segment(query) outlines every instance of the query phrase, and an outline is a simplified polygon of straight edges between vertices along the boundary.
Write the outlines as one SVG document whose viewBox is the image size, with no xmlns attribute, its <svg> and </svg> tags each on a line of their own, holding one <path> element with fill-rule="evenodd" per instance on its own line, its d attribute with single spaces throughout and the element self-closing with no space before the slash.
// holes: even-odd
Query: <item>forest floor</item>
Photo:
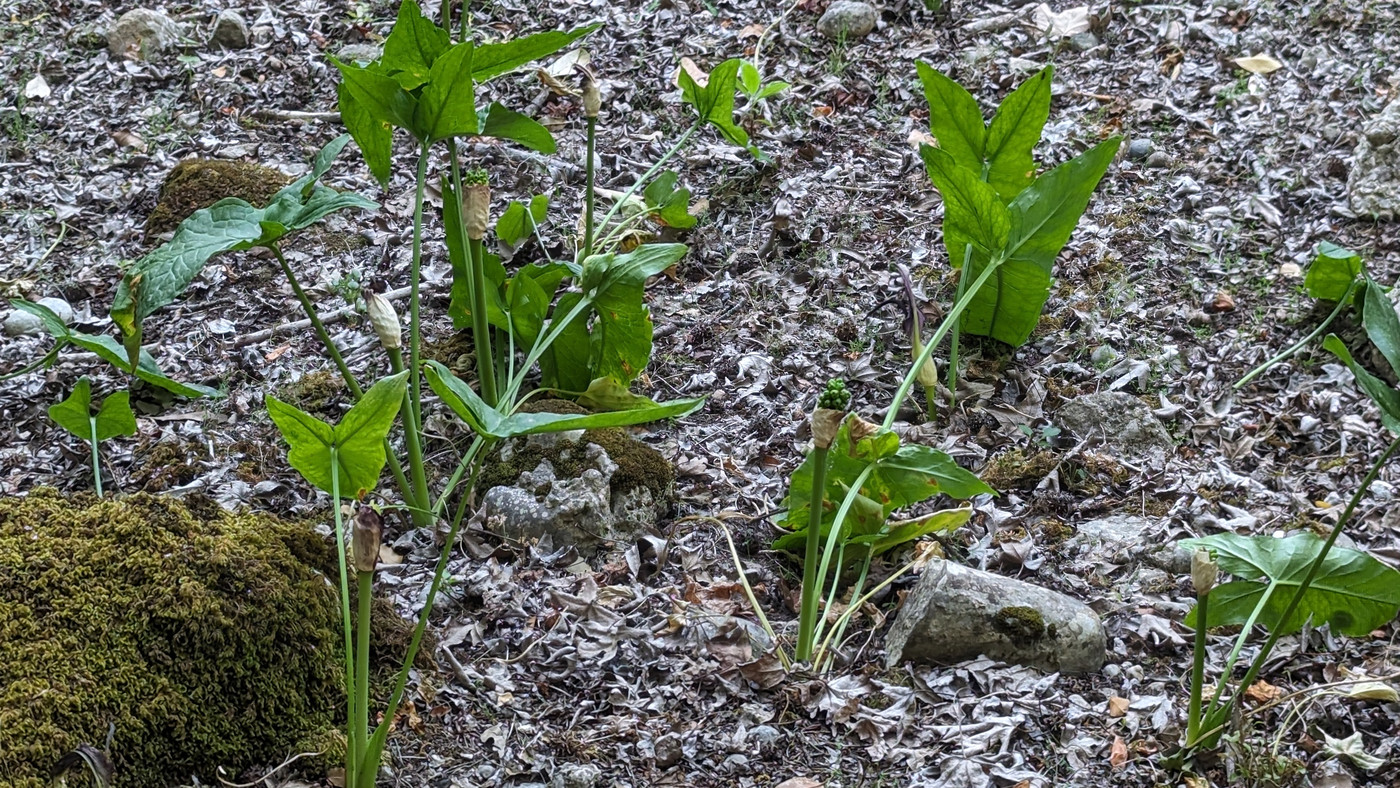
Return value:
<svg viewBox="0 0 1400 788">
<path fill-rule="evenodd" d="M 647 289 L 657 333 L 654 359 L 638 389 L 658 399 L 709 395 L 704 410 L 646 435 L 679 469 L 665 561 L 640 551 L 606 562 L 500 549 L 480 538 L 450 563 L 454 583 L 434 617 L 442 674 L 418 676 L 413 712 L 392 744 L 393 785 L 779 786 L 980 786 L 1178 785 L 1185 779 L 1162 764 L 1181 737 L 1190 657 L 1190 582 L 1128 555 L 1095 554 L 1072 536 L 1081 524 L 1115 514 L 1141 517 L 1141 546 L 1224 531 L 1275 534 L 1329 525 L 1388 439 L 1374 411 L 1332 357 L 1312 350 L 1234 393 L 1234 381 L 1305 334 L 1326 314 L 1301 293 L 1301 274 L 1324 239 L 1361 251 L 1380 282 L 1400 274 L 1400 231 L 1347 211 L 1346 182 L 1361 124 L 1400 92 L 1400 10 L 1394 3 L 1287 2 L 1095 3 L 1094 39 L 1048 39 L 1024 7 L 965 2 L 937 15 L 915 0 L 890 0 L 869 37 L 831 41 L 815 30 L 824 2 L 503 0 L 471 5 L 478 35 L 497 39 L 603 21 L 585 45 L 603 82 L 600 185 L 623 190 L 689 125 L 673 76 L 683 56 L 708 69 L 728 57 L 756 56 L 766 77 L 793 85 L 744 118 L 774 163 L 764 167 L 707 130 L 678 166 L 685 184 L 709 204 L 684 259 Z M 998 491 L 944 547 L 955 559 L 1064 592 L 1093 606 L 1108 629 L 1109 665 L 1092 676 L 1051 676 L 990 661 L 885 669 L 882 634 L 897 593 L 868 608 L 834 675 L 764 677 L 735 617 L 751 619 L 717 520 L 732 529 L 770 617 L 793 619 L 794 565 L 765 549 L 791 471 L 803 457 L 805 415 L 828 377 L 845 377 L 866 415 L 886 401 L 909 364 L 899 263 L 910 267 L 931 311 L 946 308 L 954 291 L 940 234 L 940 203 L 913 144 L 928 127 L 915 61 L 944 69 L 990 108 L 1027 75 L 1053 63 L 1055 99 L 1038 159 L 1053 165 L 1115 133 L 1138 146 L 1111 167 L 1056 269 L 1056 285 L 1036 335 L 1021 349 L 965 339 L 964 383 L 953 411 L 900 414 L 907 430 L 995 480 Z M 189 156 L 248 159 L 298 175 L 339 124 L 265 119 L 267 110 L 333 111 L 337 74 L 325 56 L 388 33 L 395 11 L 387 2 L 225 0 L 253 25 L 254 47 L 224 52 L 196 43 L 145 62 L 117 60 L 83 31 L 129 9 L 110 2 L 0 0 L 0 290 L 6 297 L 60 297 L 74 306 L 80 329 L 104 333 L 120 265 L 154 248 L 143 229 L 167 172 Z M 297 306 L 271 258 L 239 253 L 216 259 L 179 302 L 150 319 L 146 340 L 171 376 L 226 388 L 227 399 L 189 401 L 138 391 L 139 436 L 104 448 L 112 490 L 202 491 L 228 504 L 324 516 L 327 504 L 290 471 L 262 403 L 265 392 L 307 391 L 327 363 L 305 330 L 242 345 L 238 338 L 299 317 Z M 1393 702 L 1330 699 L 1307 689 L 1356 672 L 1393 676 L 1400 667 L 1395 623 L 1367 638 L 1285 637 L 1263 676 L 1287 701 L 1248 718 L 1243 736 L 1198 770 L 1213 785 L 1400 785 L 1400 711 Z M 374 216 L 342 216 L 290 247 L 288 257 L 325 312 L 372 279 L 406 285 L 413 194 L 409 142 L 399 137 L 395 178 L 381 191 L 352 151 L 329 176 L 382 202 Z M 55 367 L 0 383 L 0 494 L 89 485 L 88 456 L 44 416 L 83 373 L 105 391 L 124 384 L 109 366 L 69 353 Z M 552 120 L 561 155 L 538 159 L 480 143 L 467 154 L 491 170 L 498 201 L 546 193 L 556 208 L 545 237 L 564 250 L 581 190 L 582 121 L 573 101 L 542 95 L 535 74 L 523 72 L 492 83 L 507 103 Z M 1112 388 L 1145 399 L 1176 442 L 1160 461 L 1133 461 L 1051 430 L 1062 402 Z M 1400 566 L 1395 469 L 1374 486 L 1348 536 L 1391 566 Z M 383 582 L 408 612 L 423 595 L 432 550 L 418 549 Z M 1386 764 L 1371 772 L 1330 763 L 1319 742 L 1354 734 Z M 333 327 L 356 370 L 379 370 L 378 351 L 361 323 Z M 46 353 L 48 337 L 0 338 L 0 373 Z M 429 422 L 431 456 L 450 466 L 465 431 L 444 419 Z M 429 217 L 426 281 L 450 280 L 438 219 Z M 205 35 L 218 8 L 176 0 L 164 9 Z M 451 336 L 442 289 L 426 303 L 434 342 Z M 1252 75 L 1233 60 L 1270 54 L 1283 68 Z M 21 97 L 36 73 L 52 88 L 48 97 Z M 1221 636 L 1210 647 L 1218 666 L 1232 641 Z M 333 386 L 326 396 L 330 413 L 348 402 Z"/>
</svg>

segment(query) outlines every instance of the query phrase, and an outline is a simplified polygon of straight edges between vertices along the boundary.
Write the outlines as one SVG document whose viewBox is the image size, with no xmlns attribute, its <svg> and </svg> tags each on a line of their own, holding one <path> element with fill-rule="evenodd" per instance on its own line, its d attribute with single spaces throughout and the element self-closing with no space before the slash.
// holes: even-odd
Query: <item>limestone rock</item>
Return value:
<svg viewBox="0 0 1400 788">
<path fill-rule="evenodd" d="M 1380 114 L 1364 125 L 1348 180 L 1348 191 L 1351 209 L 1360 217 L 1393 220 L 1400 215 L 1400 99 L 1389 103 Z"/>
<path fill-rule="evenodd" d="M 71 305 L 66 301 L 60 298 L 52 297 L 45 297 L 37 300 L 35 303 L 48 309 L 54 313 L 65 325 L 72 325 L 75 319 L 75 313 Z"/>
<path fill-rule="evenodd" d="M 10 337 L 35 336 L 42 332 L 43 323 L 39 317 L 18 309 L 8 310 L 3 320 L 3 334 Z"/>
<path fill-rule="evenodd" d="M 594 788 L 602 778 L 602 771 L 596 766 L 589 764 L 565 764 L 560 766 L 554 774 L 550 782 L 550 788 Z"/>
<path fill-rule="evenodd" d="M 953 663 L 984 655 L 1004 662 L 1066 673 L 1085 673 L 1100 670 L 1106 658 L 1106 637 L 1099 617 L 1086 605 L 1067 596 L 1021 581 L 936 559 L 926 567 L 899 612 L 887 638 L 887 666 L 894 667 L 905 661 Z"/>
<path fill-rule="evenodd" d="M 1111 449 L 1129 457 L 1161 459 L 1174 448 L 1172 439 L 1150 408 L 1140 400 L 1124 392 L 1099 392 L 1078 397 L 1062 406 L 1057 415 L 1058 423 L 1083 439 L 1102 443 Z"/>
<path fill-rule="evenodd" d="M 339 60 L 346 63 L 370 63 L 380 58 L 382 54 L 382 45 L 367 43 L 346 44 L 337 51 L 335 57 Z"/>
<path fill-rule="evenodd" d="M 876 8 L 870 4 L 859 0 L 836 0 L 827 9 L 818 20 L 817 26 L 819 33 L 832 40 L 859 38 L 868 35 L 875 27 L 879 14 Z"/>
<path fill-rule="evenodd" d="M 149 9 L 138 8 L 127 12 L 118 19 L 107 35 L 107 44 L 112 55 L 140 60 L 150 59 L 162 52 L 175 46 L 180 42 L 182 35 L 181 28 L 173 19 L 161 12 Z"/>
<path fill-rule="evenodd" d="M 240 49 L 248 47 L 250 43 L 250 34 L 247 22 L 238 12 L 231 10 L 224 10 L 219 13 L 214 26 L 210 41 L 210 45 L 231 49 Z"/>
</svg>

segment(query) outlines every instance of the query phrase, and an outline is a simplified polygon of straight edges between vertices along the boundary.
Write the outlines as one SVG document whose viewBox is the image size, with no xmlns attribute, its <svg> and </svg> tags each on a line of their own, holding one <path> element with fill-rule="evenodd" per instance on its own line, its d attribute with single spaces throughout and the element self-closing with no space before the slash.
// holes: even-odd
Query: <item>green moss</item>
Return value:
<svg viewBox="0 0 1400 788">
<path fill-rule="evenodd" d="M 1053 631 L 1048 631 L 1042 615 L 1033 608 L 1025 606 L 1008 606 L 997 611 L 993 618 L 994 627 L 1014 641 L 1020 642 L 1038 640 L 1047 634 L 1054 635 Z"/>
<path fill-rule="evenodd" d="M 145 233 L 152 235 L 173 231 L 184 219 L 197 210 L 207 207 L 224 198 L 236 197 L 262 208 L 278 190 L 293 180 L 278 170 L 246 162 L 197 159 L 181 161 L 170 173 L 162 186 L 158 203 L 148 218 Z"/>
<path fill-rule="evenodd" d="M 312 415 L 332 423 L 338 422 L 343 412 L 341 406 L 347 402 L 344 381 L 337 372 L 329 370 L 318 370 L 307 373 L 280 387 L 277 397 Z"/>
<path fill-rule="evenodd" d="M 36 490 L 27 497 L 0 501 L 0 662 L 6 673 L 0 696 L 0 784 L 28 788 L 46 785 L 47 770 L 59 756 L 83 743 L 102 744 L 113 725 L 112 754 L 123 786 L 182 785 L 193 774 L 211 781 L 218 765 L 233 770 L 274 763 L 328 735 L 344 698 L 337 654 L 340 646 L 339 609 L 335 591 L 317 567 L 334 567 L 333 547 L 305 525 L 254 514 L 231 515 L 204 499 L 173 500 L 141 494 L 117 501 L 80 496 L 68 501 L 53 491 Z"/>
<path fill-rule="evenodd" d="M 137 452 L 138 464 L 131 474 L 131 482 L 145 492 L 161 492 L 193 482 L 203 470 L 197 461 L 198 445 L 168 440 L 155 443 Z"/>
<path fill-rule="evenodd" d="M 980 474 L 983 481 L 997 490 L 1013 490 L 1037 484 L 1057 466 L 1059 460 L 1049 451 L 1036 451 L 1027 455 L 1022 449 L 1013 449 L 992 459 Z"/>
</svg>

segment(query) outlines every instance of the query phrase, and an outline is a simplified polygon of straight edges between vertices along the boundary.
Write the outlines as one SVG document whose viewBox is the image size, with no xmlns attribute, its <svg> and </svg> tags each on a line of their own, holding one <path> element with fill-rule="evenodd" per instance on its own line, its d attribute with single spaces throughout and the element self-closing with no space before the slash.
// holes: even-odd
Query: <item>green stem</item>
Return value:
<svg viewBox="0 0 1400 788">
<path fill-rule="evenodd" d="M 410 280 L 410 331 L 409 382 L 405 397 L 408 415 L 405 421 L 405 432 L 413 494 L 422 505 L 412 513 L 414 525 L 422 528 L 432 521 L 424 512 L 431 498 L 428 491 L 421 440 L 421 310 L 420 297 L 424 198 L 430 146 L 425 141 L 421 147 L 415 182 L 415 199 Z M 412 438 L 407 437 L 412 432 Z"/>
<path fill-rule="evenodd" d="M 482 238 L 468 240 L 469 268 L 473 282 L 472 290 L 473 302 L 472 313 L 473 333 L 482 398 L 493 409 L 499 402 L 496 383 L 495 358 L 492 352 L 492 330 L 488 322 L 486 311 L 486 282 L 484 274 L 484 252 Z"/>
<path fill-rule="evenodd" d="M 1194 746 L 1199 735 L 1202 718 L 1201 714 L 1206 652 L 1209 592 L 1199 595 L 1196 611 L 1197 616 L 1194 636 L 1193 665 L 1188 712 L 1186 746 Z"/>
<path fill-rule="evenodd" d="M 1234 384 L 1233 388 L 1237 390 L 1248 384 L 1252 380 L 1276 365 L 1286 360 L 1320 336 L 1349 303 L 1358 281 L 1354 279 L 1327 318 L 1315 329 L 1301 340 L 1282 352 L 1255 368 Z"/>
<path fill-rule="evenodd" d="M 354 752 L 361 753 L 366 751 L 369 727 L 369 675 L 372 589 L 373 572 L 357 572 L 358 590 L 358 607 L 355 686 L 357 695 L 355 709 L 356 717 L 352 724 L 352 734 L 355 740 Z M 372 783 L 377 772 L 377 768 L 364 774 L 363 778 Z"/>
<path fill-rule="evenodd" d="M 362 399 L 363 390 L 338 349 L 333 342 L 313 303 L 307 295 L 278 245 L 273 244 L 266 247 L 271 250 L 324 349 L 331 358 L 355 401 Z M 401 464 L 387 436 L 385 440 L 386 456 L 402 496 L 411 508 L 421 508 L 427 503 L 416 498 L 416 494 L 406 478 Z"/>
<path fill-rule="evenodd" d="M 1260 616 L 1267 607 L 1273 594 L 1278 588 L 1277 584 L 1271 582 L 1267 586 L 1242 628 L 1228 657 L 1222 672 L 1223 681 L 1233 675 L 1235 666 Z M 1223 696 L 1223 692 L 1217 691 L 1212 697 L 1210 703 L 1206 705 L 1204 716 L 1209 718 Z"/>
<path fill-rule="evenodd" d="M 586 122 L 586 152 L 585 181 L 585 233 L 582 259 L 585 259 L 593 253 L 595 196 L 594 192 L 595 174 L 595 145 L 597 122 L 597 117 L 587 117 Z"/>
<path fill-rule="evenodd" d="M 855 612 L 882 590 L 887 587 L 914 567 L 916 562 L 912 561 L 906 564 L 899 571 L 895 572 L 864 595 L 856 599 L 854 594 L 852 603 L 841 615 L 832 631 L 817 650 L 814 659 L 814 664 L 820 665 L 825 663 L 825 655 L 838 633 L 843 632 L 848 621 Z"/>
<path fill-rule="evenodd" d="M 958 375 L 960 348 L 960 321 L 955 321 L 952 326 L 950 340 L 950 357 L 947 375 L 947 384 L 950 394 L 949 406 L 950 412 L 956 407 L 956 390 Z M 955 301 L 961 301 L 964 292 L 972 254 L 972 244 L 966 244 L 963 264 L 959 272 Z"/>
<path fill-rule="evenodd" d="M 357 749 L 353 728 L 357 717 L 354 663 L 354 652 L 352 646 L 352 630 L 344 528 L 339 502 L 340 494 L 339 466 L 337 448 L 331 445 L 329 452 L 332 486 L 332 507 L 338 559 L 343 635 L 344 664 L 347 699 L 347 726 L 352 728 L 347 737 L 346 785 L 353 786 L 358 772 L 358 755 L 362 750 Z"/>
<path fill-rule="evenodd" d="M 99 443 L 97 435 L 97 420 L 95 416 L 89 415 L 90 429 L 91 462 L 94 480 L 95 491 L 98 499 L 104 496 L 101 475 L 99 451 Z"/>
<path fill-rule="evenodd" d="M 895 420 L 900 407 L 908 395 L 916 380 L 918 372 L 927 361 L 943 338 L 952 328 L 972 299 L 996 269 L 1005 261 L 1002 257 L 990 261 L 982 273 L 957 300 L 952 309 L 942 322 L 904 378 L 892 399 L 882 426 L 887 429 L 891 427 Z"/>
<path fill-rule="evenodd" d="M 659 158 L 646 173 L 629 187 L 613 205 L 598 225 L 599 227 L 606 228 L 611 219 L 626 202 L 633 195 L 661 170 L 665 163 L 677 153 L 699 130 L 704 124 L 704 120 L 697 120 L 681 137 L 678 141 Z"/>
<path fill-rule="evenodd" d="M 804 662 L 810 659 L 815 636 L 815 630 L 821 589 L 817 576 L 820 547 L 820 527 L 825 505 L 825 485 L 829 448 L 813 447 L 814 463 L 809 521 L 805 553 L 798 640 L 795 658 Z"/>
<path fill-rule="evenodd" d="M 867 548 L 867 555 L 864 561 L 856 583 L 851 593 L 851 604 L 832 628 L 823 641 L 818 653 L 824 656 L 830 643 L 840 643 L 846 626 L 850 619 L 850 613 L 857 607 L 867 579 L 873 555 Z M 821 672 L 825 670 L 814 661 L 814 667 Z"/>
<path fill-rule="evenodd" d="M 1321 548 L 1282 614 L 1277 619 L 1279 626 L 1273 627 L 1261 651 L 1257 654 L 1239 685 L 1241 692 L 1233 693 L 1229 701 L 1221 706 L 1217 711 L 1206 724 L 1206 736 L 1211 736 L 1216 729 L 1221 729 L 1244 690 L 1253 685 L 1282 632 L 1282 623 L 1289 620 L 1316 578 L 1331 549 L 1345 528 L 1368 489 L 1378 476 L 1383 466 L 1400 447 L 1400 438 L 1396 438 L 1369 470 Z"/>
<path fill-rule="evenodd" d="M 526 377 L 535 363 L 544 352 L 573 321 L 586 309 L 591 308 L 593 300 L 586 292 L 569 314 L 562 318 L 553 317 L 548 324 L 549 331 L 541 341 L 537 341 L 528 353 L 524 362 L 509 381 L 506 389 L 502 394 L 502 401 L 513 402 Z"/>
</svg>

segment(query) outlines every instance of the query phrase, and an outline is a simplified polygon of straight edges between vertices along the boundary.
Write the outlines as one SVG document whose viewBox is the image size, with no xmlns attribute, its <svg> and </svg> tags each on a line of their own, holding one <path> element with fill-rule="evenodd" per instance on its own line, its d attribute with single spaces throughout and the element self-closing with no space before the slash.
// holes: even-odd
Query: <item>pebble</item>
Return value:
<svg viewBox="0 0 1400 788">
<path fill-rule="evenodd" d="M 1236 305 L 1232 295 L 1224 291 L 1218 291 L 1212 298 L 1206 308 L 1207 311 L 1221 313 L 1235 311 Z"/>
<path fill-rule="evenodd" d="M 673 733 L 668 733 L 656 739 L 653 745 L 657 767 L 661 769 L 669 768 L 679 762 L 683 756 L 683 750 L 680 736 Z"/>
<path fill-rule="evenodd" d="M 550 788 L 592 788 L 598 784 L 602 777 L 601 769 L 590 764 L 565 764 L 560 766 L 553 776 L 550 782 Z"/>
<path fill-rule="evenodd" d="M 250 43 L 250 36 L 248 24 L 238 12 L 231 10 L 224 10 L 219 13 L 210 40 L 211 45 L 217 46 L 229 49 L 240 49 L 248 47 Z"/>
<path fill-rule="evenodd" d="M 73 309 L 65 300 L 54 297 L 46 297 L 36 300 L 37 304 L 46 308 L 53 312 L 65 325 L 72 325 L 75 319 L 75 313 Z"/>
<path fill-rule="evenodd" d="M 1156 150 L 1155 145 L 1150 139 L 1142 138 L 1132 140 L 1128 145 L 1126 152 L 1127 158 L 1133 161 L 1142 161 L 1148 158 Z"/>
<path fill-rule="evenodd" d="M 1102 345 L 1094 348 L 1091 352 L 1091 361 L 1096 364 L 1101 364 L 1108 363 L 1117 358 L 1118 354 L 1111 346 Z"/>
<path fill-rule="evenodd" d="M 830 5 L 817 22 L 817 29 L 824 36 L 833 40 L 860 38 L 866 36 L 875 28 L 879 13 L 873 5 L 859 0 L 837 0 Z"/>
<path fill-rule="evenodd" d="M 753 728 L 749 731 L 748 738 L 757 744 L 762 745 L 771 745 L 777 742 L 781 736 L 780 732 L 774 727 L 767 725 L 760 725 Z"/>
<path fill-rule="evenodd" d="M 1171 159 L 1169 155 L 1163 151 L 1155 151 L 1146 158 L 1144 163 L 1146 167 L 1156 169 L 1163 169 L 1169 167 L 1171 163 Z"/>
<path fill-rule="evenodd" d="M 42 321 L 35 315 L 16 309 L 8 312 L 3 322 L 3 332 L 6 336 L 14 337 L 38 335 L 42 330 Z"/>
</svg>

